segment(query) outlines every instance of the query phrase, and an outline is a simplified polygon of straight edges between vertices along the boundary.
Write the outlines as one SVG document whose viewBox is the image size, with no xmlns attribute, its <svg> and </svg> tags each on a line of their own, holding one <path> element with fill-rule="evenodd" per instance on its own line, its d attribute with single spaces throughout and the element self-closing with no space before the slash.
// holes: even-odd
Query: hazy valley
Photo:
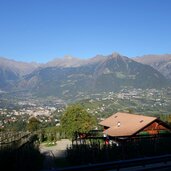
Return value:
<svg viewBox="0 0 171 171">
<path fill-rule="evenodd" d="M 98 55 L 95 57 L 88 59 L 79 59 L 68 56 L 60 59 L 56 59 L 45 64 L 28 63 L 18 62 L 2 58 L 0 58 L 0 90 L 1 96 L 9 97 L 13 96 L 22 98 L 30 97 L 37 98 L 52 97 L 66 102 L 75 101 L 91 94 L 100 94 L 112 92 L 118 92 L 123 89 L 141 88 L 142 89 L 158 89 L 170 87 L 171 77 L 170 79 L 171 65 L 171 55 L 147 56 L 136 58 L 130 58 L 114 53 L 107 56 Z"/>
<path fill-rule="evenodd" d="M 31 115 L 41 115 L 44 113 L 49 116 L 56 110 L 58 114 L 53 118 L 58 120 L 61 113 L 67 104 L 74 103 L 79 103 L 90 113 L 97 116 L 98 118 L 107 116 L 118 111 L 130 111 L 134 113 L 139 113 L 153 115 L 166 114 L 170 114 L 171 108 L 170 109 L 171 97 L 170 91 L 171 83 L 170 74 L 171 70 L 170 66 L 171 60 L 171 55 L 152 55 L 135 58 L 130 58 L 114 53 L 107 56 L 97 55 L 96 57 L 84 60 L 75 58 L 68 56 L 60 59 L 56 59 L 45 64 L 28 63 L 18 62 L 0 57 L 0 76 L 1 82 L 0 87 L 0 107 L 3 119 L 8 114 L 10 118 L 26 114 L 26 118 Z M 5 124 L 1 119 L 1 125 Z M 9 115 L 9 109 L 11 112 Z"/>
</svg>

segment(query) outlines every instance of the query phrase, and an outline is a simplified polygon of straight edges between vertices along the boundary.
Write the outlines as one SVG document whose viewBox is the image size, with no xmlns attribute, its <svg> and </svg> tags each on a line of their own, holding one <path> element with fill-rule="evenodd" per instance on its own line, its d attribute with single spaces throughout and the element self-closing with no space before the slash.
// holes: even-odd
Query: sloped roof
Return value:
<svg viewBox="0 0 171 171">
<path fill-rule="evenodd" d="M 99 124 L 103 126 L 109 127 L 108 129 L 104 131 L 104 133 L 110 136 L 130 136 L 137 132 L 151 123 L 157 119 L 156 117 L 152 117 L 135 114 L 132 114 L 119 112 L 115 114 L 100 122 Z"/>
</svg>

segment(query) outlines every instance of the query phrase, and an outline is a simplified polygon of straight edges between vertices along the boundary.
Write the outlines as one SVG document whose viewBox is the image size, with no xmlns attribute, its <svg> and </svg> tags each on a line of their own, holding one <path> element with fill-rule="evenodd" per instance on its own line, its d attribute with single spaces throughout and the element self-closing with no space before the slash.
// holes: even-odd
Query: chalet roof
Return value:
<svg viewBox="0 0 171 171">
<path fill-rule="evenodd" d="M 135 114 L 132 114 L 119 112 L 115 114 L 100 122 L 99 124 L 103 126 L 109 127 L 108 129 L 104 131 L 104 133 L 110 136 L 130 136 L 134 134 L 148 125 L 157 119 L 156 117 L 152 117 Z"/>
</svg>

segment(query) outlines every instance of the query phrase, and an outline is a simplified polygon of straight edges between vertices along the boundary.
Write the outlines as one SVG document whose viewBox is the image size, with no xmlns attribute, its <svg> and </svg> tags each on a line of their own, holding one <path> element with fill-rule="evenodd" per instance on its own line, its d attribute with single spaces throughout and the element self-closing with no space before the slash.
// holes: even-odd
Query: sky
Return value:
<svg viewBox="0 0 171 171">
<path fill-rule="evenodd" d="M 80 58 L 90 58 L 100 54 L 107 55 L 116 52 L 129 57 L 141 56 L 147 54 L 166 54 L 171 53 L 171 0 L 0 0 L 0 56 L 3 57 L 20 61 L 32 62 L 32 61 L 44 63 L 55 58 L 60 58 L 66 55 L 69 55 Z"/>
</svg>

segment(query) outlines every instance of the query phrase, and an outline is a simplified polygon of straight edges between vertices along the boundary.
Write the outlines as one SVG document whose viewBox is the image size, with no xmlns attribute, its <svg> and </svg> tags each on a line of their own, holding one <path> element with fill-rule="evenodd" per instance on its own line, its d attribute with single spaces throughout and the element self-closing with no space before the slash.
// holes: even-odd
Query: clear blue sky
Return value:
<svg viewBox="0 0 171 171">
<path fill-rule="evenodd" d="M 108 55 L 115 51 L 127 56 L 130 57 L 140 56 L 146 54 L 160 54 L 171 53 L 171 0 L 0 0 L 0 56 L 16 60 L 29 61 L 46 62 L 54 58 L 61 57 L 65 55 L 70 55 L 82 58 L 89 58 L 99 54 Z"/>
</svg>

